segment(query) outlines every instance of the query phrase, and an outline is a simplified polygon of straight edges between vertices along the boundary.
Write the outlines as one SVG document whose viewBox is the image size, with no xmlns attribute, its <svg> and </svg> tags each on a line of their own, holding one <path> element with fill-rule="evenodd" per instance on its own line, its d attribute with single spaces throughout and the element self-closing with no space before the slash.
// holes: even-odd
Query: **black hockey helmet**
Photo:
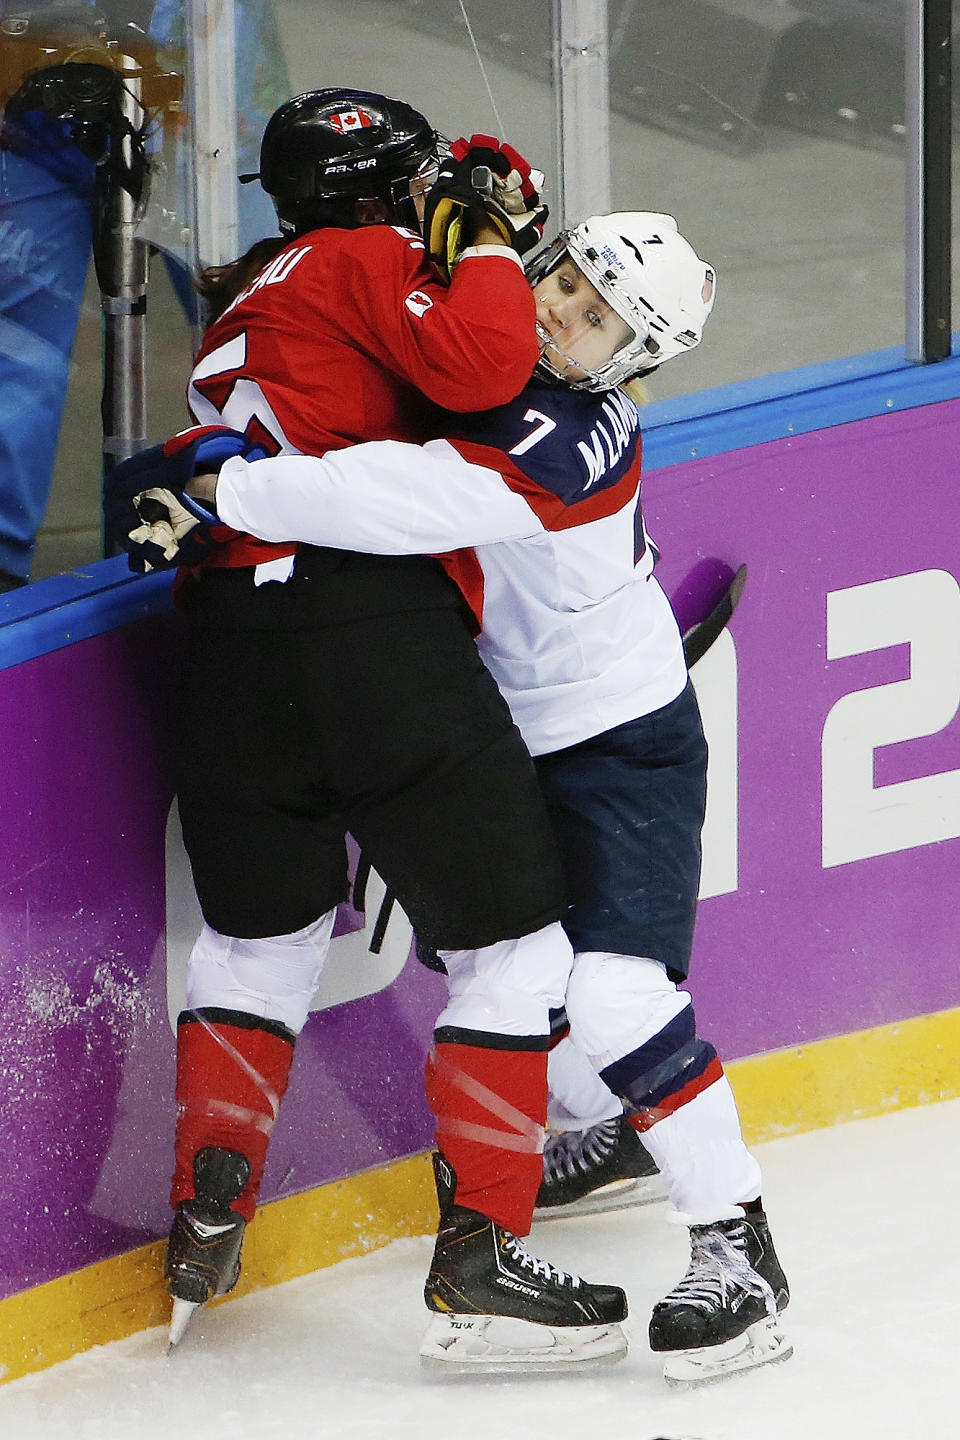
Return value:
<svg viewBox="0 0 960 1440">
<path fill-rule="evenodd" d="M 413 208 L 402 203 L 411 196 L 410 182 L 421 173 L 429 173 L 438 161 L 439 136 L 422 114 L 404 102 L 368 91 L 344 88 L 329 88 L 306 92 L 283 104 L 268 121 L 261 145 L 259 174 L 240 177 L 244 182 L 257 178 L 273 200 L 284 228 L 300 224 L 312 201 L 327 205 L 373 196 L 387 200 L 406 224 L 417 224 Z"/>
</svg>

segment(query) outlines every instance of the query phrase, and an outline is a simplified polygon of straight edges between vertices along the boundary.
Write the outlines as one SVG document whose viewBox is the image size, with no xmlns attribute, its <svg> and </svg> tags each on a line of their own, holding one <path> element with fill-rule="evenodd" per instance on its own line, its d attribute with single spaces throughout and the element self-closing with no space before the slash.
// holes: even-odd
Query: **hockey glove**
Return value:
<svg viewBox="0 0 960 1440">
<path fill-rule="evenodd" d="M 456 139 L 440 167 L 438 178 L 426 197 L 423 230 L 428 253 L 443 277 L 448 280 L 461 254 L 473 241 L 478 221 L 486 220 L 493 224 L 505 242 L 522 255 L 539 243 L 549 212 L 541 202 L 538 190 L 544 180 L 513 147 L 486 135 L 475 135 L 468 139 Z"/>
<path fill-rule="evenodd" d="M 222 427 L 199 427 L 173 438 L 164 445 L 150 448 L 119 464 L 106 481 L 104 504 L 107 535 L 126 551 L 131 570 L 140 573 L 203 563 L 213 547 L 235 537 L 237 532 L 221 523 L 214 509 L 185 494 L 185 488 L 196 473 L 217 471 L 226 459 L 239 455 L 248 460 L 264 458 L 267 452 L 238 432 Z"/>
<path fill-rule="evenodd" d="M 154 486 L 136 496 L 134 503 L 143 523 L 129 532 L 127 546 L 131 569 L 146 571 L 202 563 L 217 538 L 214 532 L 220 526 L 217 515 L 184 493 L 178 493 Z"/>
</svg>

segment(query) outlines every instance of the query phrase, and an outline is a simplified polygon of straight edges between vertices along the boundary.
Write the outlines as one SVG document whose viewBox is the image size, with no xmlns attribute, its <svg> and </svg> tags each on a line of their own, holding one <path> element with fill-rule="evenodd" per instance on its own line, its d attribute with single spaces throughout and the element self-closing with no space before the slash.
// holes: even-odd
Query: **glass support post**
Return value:
<svg viewBox="0 0 960 1440">
<path fill-rule="evenodd" d="M 194 162 L 194 229 L 196 261 L 201 266 L 224 264 L 239 254 L 239 231 L 237 199 L 235 21 L 234 0 L 188 0 L 188 50 Z"/>
<path fill-rule="evenodd" d="M 922 364 L 943 360 L 951 353 L 951 94 L 952 0 L 907 0 L 906 30 L 907 218 L 906 251 L 906 359 Z"/>
<path fill-rule="evenodd" d="M 146 446 L 146 320 L 149 247 L 137 237 L 140 196 L 123 185 L 110 169 L 100 173 L 103 199 L 97 226 L 95 256 L 103 319 L 103 389 L 101 402 L 104 476 L 117 464 Z M 119 104 L 129 129 L 120 141 L 120 172 L 132 177 L 138 173 L 137 138 L 144 121 L 138 65 L 134 57 L 123 57 L 121 72 L 124 81 Z"/>
<path fill-rule="evenodd" d="M 609 82 L 608 75 L 607 0 L 554 0 L 554 75 L 556 103 L 559 214 L 554 217 L 560 229 L 610 209 Z"/>
</svg>

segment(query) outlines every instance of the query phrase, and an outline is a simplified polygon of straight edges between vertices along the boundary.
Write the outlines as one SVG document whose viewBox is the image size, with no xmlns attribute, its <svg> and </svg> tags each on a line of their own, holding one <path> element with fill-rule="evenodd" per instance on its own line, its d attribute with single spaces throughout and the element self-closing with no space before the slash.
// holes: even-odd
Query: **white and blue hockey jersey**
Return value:
<svg viewBox="0 0 960 1440">
<path fill-rule="evenodd" d="M 638 408 L 620 391 L 599 395 L 533 384 L 509 404 L 479 415 L 450 417 L 456 432 L 423 446 L 384 440 L 328 453 L 324 458 L 289 456 L 255 462 L 228 460 L 220 473 L 216 505 L 224 523 L 269 541 L 299 540 L 361 552 L 441 555 L 479 620 L 478 646 L 533 754 L 553 752 L 668 704 L 687 683 L 680 634 L 666 597 L 653 576 L 653 556 L 644 530 L 640 501 L 640 436 Z"/>
</svg>

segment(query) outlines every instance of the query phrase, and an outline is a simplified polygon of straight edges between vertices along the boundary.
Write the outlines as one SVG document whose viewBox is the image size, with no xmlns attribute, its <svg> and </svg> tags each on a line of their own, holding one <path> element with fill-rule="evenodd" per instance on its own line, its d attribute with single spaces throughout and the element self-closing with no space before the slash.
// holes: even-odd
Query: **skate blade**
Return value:
<svg viewBox="0 0 960 1440">
<path fill-rule="evenodd" d="M 538 1222 L 592 1214 L 607 1213 L 635 1206 L 657 1202 L 667 1199 L 667 1190 L 660 1174 L 656 1174 L 646 1177 L 615 1181 L 569 1204 L 535 1208 L 533 1218 Z"/>
<path fill-rule="evenodd" d="M 186 1332 L 196 1312 L 203 1307 L 199 1304 L 174 1297 L 172 1312 L 168 1335 L 167 1355 L 171 1354 L 179 1344 Z"/>
<path fill-rule="evenodd" d="M 793 1346 L 782 1333 L 777 1319 L 768 1317 L 750 1327 L 740 1336 L 722 1345 L 678 1352 L 667 1360 L 664 1366 L 664 1379 L 671 1387 L 690 1388 L 724 1379 L 734 1374 L 754 1369 L 766 1364 L 784 1362 L 793 1355 Z"/>
<path fill-rule="evenodd" d="M 577 1327 L 553 1327 L 503 1316 L 445 1314 L 432 1317 L 420 1347 L 420 1363 L 425 1369 L 452 1374 L 497 1374 L 582 1368 L 615 1363 L 626 1356 L 627 1340 L 618 1324 Z"/>
</svg>

